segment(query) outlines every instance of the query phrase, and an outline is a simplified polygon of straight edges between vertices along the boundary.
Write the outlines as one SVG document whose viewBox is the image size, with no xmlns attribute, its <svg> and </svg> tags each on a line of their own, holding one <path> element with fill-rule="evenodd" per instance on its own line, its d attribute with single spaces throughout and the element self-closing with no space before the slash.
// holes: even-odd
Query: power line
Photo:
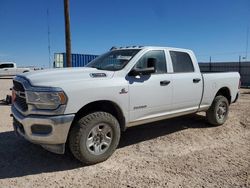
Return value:
<svg viewBox="0 0 250 188">
<path fill-rule="evenodd" d="M 49 61 L 49 69 L 51 66 L 51 53 L 50 38 L 50 30 L 49 15 L 49 9 L 47 9 L 47 24 L 48 38 L 48 47 Z"/>
</svg>

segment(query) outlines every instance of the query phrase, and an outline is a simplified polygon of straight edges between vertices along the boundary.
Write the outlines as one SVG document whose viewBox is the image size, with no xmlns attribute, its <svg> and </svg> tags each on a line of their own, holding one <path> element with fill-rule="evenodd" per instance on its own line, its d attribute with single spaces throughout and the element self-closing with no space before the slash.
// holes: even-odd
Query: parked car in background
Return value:
<svg viewBox="0 0 250 188">
<path fill-rule="evenodd" d="M 0 76 L 15 76 L 15 75 L 27 72 L 31 71 L 30 70 L 30 68 L 17 68 L 16 63 L 12 62 L 0 62 Z"/>
<path fill-rule="evenodd" d="M 115 150 L 118 145 L 121 133 L 129 127 L 170 118 L 204 111 L 208 122 L 215 126 L 221 125 L 226 121 L 229 111 L 229 105 L 238 99 L 239 91 L 240 76 L 238 72 L 220 73 L 201 73 L 194 53 L 190 50 L 165 47 L 138 47 L 133 47 L 114 49 L 100 56 L 82 68 L 72 68 L 44 70 L 16 76 L 13 81 L 12 99 L 13 99 L 12 109 L 14 130 L 29 141 L 42 145 L 47 150 L 57 153 L 64 153 L 65 143 L 69 144 L 70 150 L 77 159 L 87 164 L 92 164 L 106 160 Z"/>
</svg>

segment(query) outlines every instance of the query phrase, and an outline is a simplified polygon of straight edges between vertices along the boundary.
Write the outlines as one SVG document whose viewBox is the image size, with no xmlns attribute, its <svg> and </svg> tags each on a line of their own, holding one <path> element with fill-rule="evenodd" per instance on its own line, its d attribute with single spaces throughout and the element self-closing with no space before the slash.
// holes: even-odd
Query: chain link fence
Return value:
<svg viewBox="0 0 250 188">
<path fill-rule="evenodd" d="M 212 62 L 210 63 L 199 63 L 200 68 L 202 72 L 239 72 L 241 76 L 241 85 L 244 87 L 250 87 L 250 62 L 220 62 L 214 63 L 216 62 Z"/>
</svg>

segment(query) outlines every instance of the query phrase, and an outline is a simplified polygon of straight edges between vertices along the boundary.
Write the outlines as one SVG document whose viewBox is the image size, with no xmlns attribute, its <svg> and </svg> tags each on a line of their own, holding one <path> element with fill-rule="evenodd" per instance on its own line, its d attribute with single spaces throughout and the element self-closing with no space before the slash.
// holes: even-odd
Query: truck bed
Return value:
<svg viewBox="0 0 250 188">
<path fill-rule="evenodd" d="M 230 102 L 234 101 L 237 95 L 237 90 L 233 88 L 238 88 L 239 84 L 239 80 L 240 76 L 238 72 L 202 72 L 203 84 L 204 82 L 203 89 L 203 95 L 202 100 L 200 106 L 210 106 L 216 94 L 220 88 L 227 88 L 231 91 L 230 96 L 231 94 L 231 100 Z"/>
</svg>

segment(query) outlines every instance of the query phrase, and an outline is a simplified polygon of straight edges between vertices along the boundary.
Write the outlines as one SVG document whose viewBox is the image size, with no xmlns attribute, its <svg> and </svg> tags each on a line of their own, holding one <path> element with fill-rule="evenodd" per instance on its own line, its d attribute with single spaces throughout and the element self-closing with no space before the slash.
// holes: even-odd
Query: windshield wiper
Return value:
<svg viewBox="0 0 250 188">
<path fill-rule="evenodd" d="M 107 69 L 95 66 L 88 66 L 88 67 L 97 69 L 98 70 L 112 71 L 116 71 L 115 70 L 111 70 L 106 68 Z"/>
<path fill-rule="evenodd" d="M 100 70 L 106 70 L 99 67 L 92 67 L 97 69 Z"/>
<path fill-rule="evenodd" d="M 93 66 L 92 66 L 88 66 L 86 67 L 93 68 L 100 70 L 105 70 L 99 67 Z"/>
</svg>

